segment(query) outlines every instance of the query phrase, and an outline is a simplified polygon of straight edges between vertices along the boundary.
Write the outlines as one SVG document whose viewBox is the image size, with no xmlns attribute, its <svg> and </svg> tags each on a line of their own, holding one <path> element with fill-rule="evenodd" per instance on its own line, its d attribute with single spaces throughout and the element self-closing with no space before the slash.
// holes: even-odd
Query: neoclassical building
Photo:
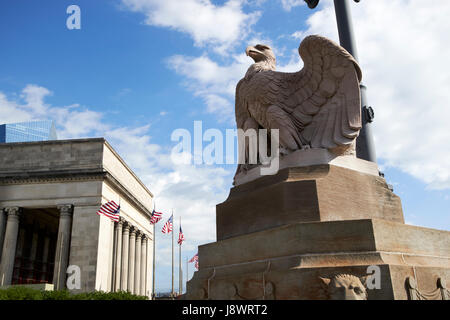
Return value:
<svg viewBox="0 0 450 320">
<path fill-rule="evenodd" d="M 154 225 L 149 224 L 153 205 L 153 195 L 113 149 L 104 138 L 86 139 L 0 144 L 0 285 L 29 284 L 53 284 L 55 289 L 63 289 L 69 281 L 69 289 L 79 292 L 98 290 L 107 291 L 125 290 L 137 294 L 151 296 L 153 292 L 152 284 L 153 242 Z M 97 212 L 102 204 L 112 200 L 120 204 L 120 222 L 115 222 Z M 74 279 L 79 273 L 79 287 Z"/>
</svg>

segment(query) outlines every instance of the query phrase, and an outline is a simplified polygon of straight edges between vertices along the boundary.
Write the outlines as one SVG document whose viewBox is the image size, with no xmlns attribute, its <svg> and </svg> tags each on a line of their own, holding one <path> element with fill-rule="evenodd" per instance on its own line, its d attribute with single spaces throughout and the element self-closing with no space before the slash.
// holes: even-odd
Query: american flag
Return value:
<svg viewBox="0 0 450 320">
<path fill-rule="evenodd" d="M 199 267 L 198 262 L 198 253 L 197 253 L 187 262 L 190 263 L 195 262 L 195 267 L 198 271 Z"/>
<path fill-rule="evenodd" d="M 171 216 L 165 224 L 162 229 L 162 233 L 168 233 L 172 232 L 173 228 L 173 215 L 171 215 Z"/>
<path fill-rule="evenodd" d="M 177 241 L 179 245 L 182 245 L 182 243 L 185 239 L 184 234 L 183 234 L 181 226 L 180 225 L 179 236 L 178 241 Z"/>
<path fill-rule="evenodd" d="M 117 205 L 114 201 L 110 201 L 104 204 L 103 204 L 97 212 L 98 215 L 103 215 L 107 217 L 116 222 L 120 221 L 119 220 L 120 210 L 120 205 Z"/>
<path fill-rule="evenodd" d="M 161 212 L 157 212 L 153 209 L 151 218 L 150 222 L 151 224 L 155 224 L 161 220 L 162 218 L 162 214 Z"/>
</svg>

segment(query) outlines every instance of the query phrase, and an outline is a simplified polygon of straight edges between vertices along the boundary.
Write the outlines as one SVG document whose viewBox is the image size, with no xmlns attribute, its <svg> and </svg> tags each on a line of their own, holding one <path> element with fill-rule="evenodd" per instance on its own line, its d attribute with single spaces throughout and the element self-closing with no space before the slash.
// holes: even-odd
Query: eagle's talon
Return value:
<svg viewBox="0 0 450 320">
<path fill-rule="evenodd" d="M 311 147 L 308 143 L 307 145 L 302 145 L 301 148 L 303 150 L 307 150 L 311 149 Z"/>
<path fill-rule="evenodd" d="M 290 150 L 281 146 L 280 145 L 279 153 L 280 151 L 280 155 L 286 155 L 290 154 Z"/>
</svg>

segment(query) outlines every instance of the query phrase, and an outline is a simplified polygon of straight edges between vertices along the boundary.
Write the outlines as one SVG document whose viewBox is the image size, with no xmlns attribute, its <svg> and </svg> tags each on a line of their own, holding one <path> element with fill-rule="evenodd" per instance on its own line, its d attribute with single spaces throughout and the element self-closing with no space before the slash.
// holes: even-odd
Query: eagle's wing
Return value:
<svg viewBox="0 0 450 320">
<path fill-rule="evenodd" d="M 278 82 L 278 106 L 290 114 L 292 120 L 303 139 L 310 142 L 312 148 L 325 148 L 330 149 L 351 144 L 358 135 L 361 127 L 360 91 L 359 86 L 362 76 L 360 68 L 354 58 L 344 49 L 329 39 L 319 36 L 309 36 L 302 41 L 299 50 L 300 55 L 304 62 L 304 67 L 299 73 L 284 74 L 281 87 Z"/>
<path fill-rule="evenodd" d="M 273 71 L 266 71 L 257 73 L 248 80 L 242 79 L 238 84 L 236 90 L 236 120 L 238 128 L 245 129 L 245 124 L 248 119 L 255 119 L 261 127 L 271 129 L 266 112 L 270 106 L 276 106 L 287 113 L 278 122 L 292 132 L 296 131 L 296 140 L 309 143 L 313 148 L 325 148 L 330 149 L 352 145 L 361 127 L 360 93 L 359 84 L 362 77 L 361 70 L 354 58 L 344 49 L 327 38 L 315 35 L 307 37 L 302 41 L 299 50 L 300 55 L 304 62 L 303 69 L 295 73 L 285 73 Z"/>
<path fill-rule="evenodd" d="M 268 125 L 265 118 L 265 113 L 268 107 L 279 102 L 284 106 L 283 102 L 287 100 L 289 88 L 286 81 L 289 81 L 289 77 L 285 76 L 289 74 L 272 71 L 257 72 L 249 79 L 241 79 L 236 88 L 235 112 L 237 127 L 244 130 L 244 125 L 247 119 L 252 118 L 256 120 L 260 126 L 269 129 Z"/>
</svg>

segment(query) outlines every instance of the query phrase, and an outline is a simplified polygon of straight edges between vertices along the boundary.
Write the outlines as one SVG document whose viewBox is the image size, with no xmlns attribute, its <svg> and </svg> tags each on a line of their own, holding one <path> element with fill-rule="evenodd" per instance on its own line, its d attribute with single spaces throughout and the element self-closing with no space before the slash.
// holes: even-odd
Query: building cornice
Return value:
<svg viewBox="0 0 450 320">
<path fill-rule="evenodd" d="M 107 171 L 91 170 L 63 170 L 59 171 L 55 170 L 53 171 L 45 171 L 23 172 L 14 172 L 6 174 L 0 174 L 0 185 L 23 184 L 53 183 L 68 182 L 82 181 L 91 180 L 100 180 L 105 178 Z"/>
<path fill-rule="evenodd" d="M 58 140 L 41 141 L 33 142 L 26 142 L 4 143 L 0 143 L 0 149 L 14 149 L 14 147 L 27 146 L 35 146 L 61 145 L 72 144 L 72 145 L 88 143 L 101 143 L 103 146 L 103 157 L 104 155 L 104 148 L 108 148 L 111 152 L 121 164 L 134 178 L 141 187 L 153 198 L 154 196 L 151 192 L 147 187 L 131 169 L 122 158 L 114 149 L 108 141 L 104 138 L 89 138 L 85 139 L 80 139 Z M 0 179 L 6 175 L 11 175 L 11 172 L 2 172 L 0 167 Z M 25 173 L 21 172 L 19 173 L 13 173 L 19 177 Z M 99 164 L 98 168 L 103 168 L 103 166 Z M 44 174 L 49 172 L 44 170 Z M 41 171 L 36 171 L 34 172 L 38 173 Z"/>
<path fill-rule="evenodd" d="M 30 184 L 53 183 L 75 182 L 94 181 L 106 181 L 119 193 L 122 198 L 124 198 L 146 215 L 147 218 L 151 218 L 151 211 L 146 208 L 137 198 L 112 175 L 108 172 L 103 170 L 93 170 L 90 169 L 86 170 L 76 170 L 54 171 L 21 172 L 16 172 L 0 175 L 0 185 L 17 185 Z"/>
<path fill-rule="evenodd" d="M 145 207 L 136 197 L 115 178 L 109 172 L 105 172 L 105 180 L 111 184 L 116 190 L 117 191 L 129 201 L 143 212 L 145 213 L 148 218 L 151 218 L 152 212 Z"/>
</svg>

